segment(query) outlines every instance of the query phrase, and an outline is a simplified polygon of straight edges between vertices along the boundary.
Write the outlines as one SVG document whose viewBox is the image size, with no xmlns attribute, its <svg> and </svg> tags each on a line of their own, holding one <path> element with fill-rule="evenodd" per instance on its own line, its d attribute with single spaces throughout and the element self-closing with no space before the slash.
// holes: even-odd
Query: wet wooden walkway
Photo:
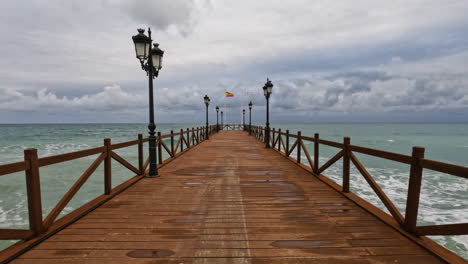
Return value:
<svg viewBox="0 0 468 264">
<path fill-rule="evenodd" d="M 145 178 L 102 206 L 18 258 L 11 263 L 175 263 L 266 263 L 440 263 L 438 259 L 403 236 L 273 150 L 264 148 L 263 144 L 253 137 L 246 136 L 244 131 L 222 131 L 161 169 L 161 178 Z"/>
</svg>

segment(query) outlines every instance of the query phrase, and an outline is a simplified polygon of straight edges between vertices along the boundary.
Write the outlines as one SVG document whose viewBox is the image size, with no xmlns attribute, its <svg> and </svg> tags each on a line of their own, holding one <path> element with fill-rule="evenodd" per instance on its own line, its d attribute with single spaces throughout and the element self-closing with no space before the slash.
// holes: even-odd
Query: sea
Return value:
<svg viewBox="0 0 468 264">
<path fill-rule="evenodd" d="M 303 136 L 313 136 L 316 132 L 324 139 L 342 142 L 344 136 L 349 136 L 352 144 L 410 155 L 413 146 L 425 146 L 425 158 L 468 166 L 468 124 L 421 124 L 359 123 L 333 124 L 317 123 L 308 124 L 274 123 L 270 127 L 284 130 L 289 129 L 290 133 L 301 131 Z M 102 146 L 104 138 L 110 138 L 115 143 L 137 139 L 139 132 L 147 136 L 147 124 L 0 124 L 0 165 L 23 160 L 23 150 L 27 148 L 36 148 L 40 157 L 53 155 Z M 418 225 L 461 223 L 468 223 L 468 180 L 455 176 L 424 169 L 418 221 Z M 43 213 L 45 217 L 65 193 L 98 155 L 94 155 L 76 160 L 42 167 L 40 171 Z M 375 180 L 395 204 L 404 216 L 405 210 L 409 172 L 408 165 L 360 154 L 356 154 Z M 24 172 L 0 176 L 0 228 L 28 228 L 28 219 L 25 180 Z M 103 165 L 101 165 L 63 211 L 61 217 L 103 193 Z M 384 206 L 358 171 L 351 164 L 351 191 L 380 208 L 386 211 Z M 468 236 L 431 236 L 432 239 L 468 260 Z M 112 168 L 114 187 L 133 176 L 131 172 L 115 162 Z M 156 129 L 164 134 L 170 131 L 202 126 L 202 124 L 182 124 L 158 124 Z M 342 166 L 341 160 L 323 173 L 341 185 Z M 137 164 L 137 147 L 133 146 L 115 151 L 133 164 Z M 321 165 L 338 152 L 336 148 L 321 145 L 319 158 Z M 0 241 L 0 249 L 6 248 L 16 241 Z M 305 145 L 313 156 L 313 143 L 309 142 Z"/>
</svg>

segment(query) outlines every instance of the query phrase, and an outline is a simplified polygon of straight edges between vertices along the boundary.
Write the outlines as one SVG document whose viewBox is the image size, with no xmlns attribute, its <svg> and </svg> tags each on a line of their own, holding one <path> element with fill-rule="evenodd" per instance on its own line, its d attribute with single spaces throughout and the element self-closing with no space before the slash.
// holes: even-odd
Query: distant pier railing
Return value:
<svg viewBox="0 0 468 264">
<path fill-rule="evenodd" d="M 225 130 L 244 130 L 246 126 L 245 126 L 242 124 L 223 124 L 221 125 L 221 124 L 219 125 L 220 129 Z"/>
<path fill-rule="evenodd" d="M 81 217 L 88 212 L 99 206 L 141 179 L 146 174 L 149 163 L 149 157 L 144 160 L 144 143 L 148 142 L 148 138 L 143 138 L 141 133 L 136 140 L 114 144 L 111 144 L 111 138 L 105 138 L 103 146 L 74 152 L 39 158 L 37 149 L 24 149 L 24 161 L 0 165 L 0 176 L 24 171 L 26 176 L 26 182 L 29 222 L 29 229 L 0 229 L 0 240 L 28 240 L 39 236 L 51 230 L 58 230 Z M 99 155 L 77 180 L 65 194 L 45 218 L 43 219 L 40 174 L 40 168 L 51 165 L 90 156 Z M 163 166 L 193 147 L 206 140 L 206 134 L 215 134 L 218 130 L 216 125 L 207 126 L 183 130 L 176 133 L 172 131 L 168 134 L 163 135 L 158 131 L 156 144 L 158 161 L 159 166 Z M 102 163 L 104 163 L 104 190 L 103 194 L 70 213 L 57 220 L 57 218 L 83 185 Z M 116 161 L 137 175 L 112 189 L 112 160 Z M 113 150 L 135 146 L 136 144 L 138 148 L 138 164 L 134 166 Z M 164 150 L 169 156 L 166 160 L 162 159 Z M 171 143 L 163 142 L 169 138 Z"/>
<path fill-rule="evenodd" d="M 289 130 L 273 129 L 269 131 L 272 148 L 300 165 L 338 191 L 357 203 L 363 202 L 370 205 L 370 204 L 350 192 L 350 165 L 351 161 L 390 213 L 394 221 L 404 230 L 416 236 L 427 235 L 468 235 L 468 223 L 464 223 L 437 225 L 417 226 L 417 222 L 420 198 L 423 169 L 428 169 L 463 178 L 468 180 L 468 167 L 431 160 L 424 158 L 424 147 L 413 147 L 412 156 L 375 149 L 352 145 L 349 137 L 344 137 L 343 142 L 337 142 L 321 139 L 316 132 L 313 137 L 303 136 L 299 130 L 297 134 L 290 134 Z M 403 216 L 395 205 L 380 187 L 376 181 L 360 161 L 354 153 L 359 153 L 410 165 L 408 190 L 405 216 Z M 342 182 L 341 186 L 321 174 L 340 159 L 343 160 Z M 323 164 L 319 164 L 319 154 L 320 145 L 325 145 L 339 149 L 338 153 L 329 160 Z M 259 126 L 250 126 L 250 132 L 261 141 L 265 143 L 266 128 Z M 389 215 L 383 211 L 373 206 L 371 213 L 387 220 Z M 314 148 L 312 157 L 305 145 L 305 141 L 314 142 Z M 303 163 L 301 159 L 303 152 L 307 160 L 308 166 Z M 296 149 L 296 158 L 289 157 Z M 248 124 L 244 129 L 249 131 Z"/>
</svg>

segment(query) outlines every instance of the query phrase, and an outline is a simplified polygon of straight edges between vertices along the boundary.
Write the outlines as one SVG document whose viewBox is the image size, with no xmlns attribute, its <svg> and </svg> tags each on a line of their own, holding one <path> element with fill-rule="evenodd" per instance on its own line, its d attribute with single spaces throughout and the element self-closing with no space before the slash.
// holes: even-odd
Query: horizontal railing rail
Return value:
<svg viewBox="0 0 468 264">
<path fill-rule="evenodd" d="M 344 137 L 343 143 L 326 140 L 320 138 L 318 132 L 312 137 L 302 136 L 300 131 L 296 134 L 290 134 L 288 129 L 284 133 L 281 129 L 277 130 L 273 128 L 268 131 L 263 127 L 259 126 L 246 127 L 250 134 L 254 136 L 261 141 L 265 143 L 265 135 L 269 133 L 272 148 L 289 158 L 300 164 L 304 164 L 301 160 L 301 152 L 303 152 L 307 159 L 308 166 L 313 174 L 317 176 L 327 177 L 321 174 L 342 158 L 343 161 L 342 182 L 340 186 L 342 193 L 350 193 L 350 163 L 352 163 L 363 177 L 400 227 L 406 231 L 416 236 L 425 235 L 468 235 L 468 223 L 445 224 L 441 225 L 418 226 L 417 222 L 420 198 L 423 170 L 428 169 L 467 179 L 468 177 L 468 167 L 431 160 L 424 158 L 424 147 L 413 147 L 412 155 L 407 155 L 359 146 L 351 145 L 349 137 Z M 407 197 L 405 215 L 403 216 L 395 205 L 357 157 L 355 153 L 363 154 L 410 165 L 408 190 Z M 323 164 L 319 164 L 319 155 L 320 145 L 324 145 L 339 149 L 338 153 Z M 303 141 L 314 142 L 313 158 L 310 154 Z M 296 149 L 297 158 L 291 158 L 290 155 Z M 383 211 L 380 212 L 389 215 Z"/>
<path fill-rule="evenodd" d="M 0 240 L 29 240 L 48 232 L 51 227 L 58 221 L 57 219 L 68 204 L 84 184 L 102 163 L 104 163 L 104 195 L 109 196 L 115 194 L 123 188 L 120 185 L 112 189 L 112 160 L 116 161 L 132 172 L 137 176 L 142 177 L 146 175 L 149 164 L 149 156 L 145 161 L 144 156 L 144 143 L 148 142 L 148 138 L 143 138 L 141 133 L 136 140 L 112 144 L 110 138 L 104 139 L 104 146 L 67 153 L 38 158 L 37 149 L 32 148 L 24 150 L 24 161 L 0 165 L 0 176 L 24 171 L 26 176 L 26 182 L 27 198 L 29 221 L 29 229 L 0 229 Z M 40 174 L 40 168 L 43 167 L 87 157 L 94 155 L 99 155 L 74 183 L 44 219 L 42 215 L 42 204 Z M 216 133 L 219 128 L 215 125 L 193 128 L 174 133 L 172 130 L 169 134 L 163 135 L 158 131 L 156 141 L 159 167 L 172 160 L 191 148 L 204 141 L 208 135 Z M 130 147 L 136 145 L 138 148 L 138 165 L 133 165 L 115 152 L 114 150 Z M 167 153 L 169 158 L 163 160 L 163 152 Z M 61 218 L 65 218 L 69 215 L 74 214 L 74 211 Z M 96 205 L 103 199 L 96 199 Z M 171 139 L 165 143 L 165 139 Z M 177 137 L 177 144 L 174 143 Z"/>
<path fill-rule="evenodd" d="M 245 130 L 247 126 L 248 125 L 238 124 L 220 124 L 220 129 L 225 130 Z"/>
</svg>

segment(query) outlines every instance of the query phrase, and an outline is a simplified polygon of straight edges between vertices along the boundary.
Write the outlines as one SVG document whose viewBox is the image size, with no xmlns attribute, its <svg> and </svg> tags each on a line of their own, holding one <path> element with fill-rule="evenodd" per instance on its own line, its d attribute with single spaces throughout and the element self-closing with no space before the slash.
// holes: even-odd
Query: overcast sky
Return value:
<svg viewBox="0 0 468 264">
<path fill-rule="evenodd" d="M 137 33 L 136 29 L 151 27 L 155 40 L 165 52 L 163 68 L 155 82 L 156 118 L 158 122 L 202 122 L 204 115 L 203 95 L 208 94 L 211 98 L 210 114 L 215 114 L 214 106 L 219 105 L 225 112 L 231 122 L 239 122 L 241 106 L 253 101 L 253 121 L 263 122 L 265 103 L 262 87 L 268 76 L 274 85 L 271 101 L 272 122 L 467 122 L 468 115 L 468 0 L 357 0 L 353 1 L 273 0 L 266 1 L 190 0 L 142 0 L 136 1 L 86 0 L 39 0 L 15 1 L 5 0 L 0 2 L 0 123 L 103 122 L 147 122 L 148 81 L 135 56 L 131 36 Z M 235 94 L 234 98 L 224 98 L 224 90 Z"/>
</svg>

